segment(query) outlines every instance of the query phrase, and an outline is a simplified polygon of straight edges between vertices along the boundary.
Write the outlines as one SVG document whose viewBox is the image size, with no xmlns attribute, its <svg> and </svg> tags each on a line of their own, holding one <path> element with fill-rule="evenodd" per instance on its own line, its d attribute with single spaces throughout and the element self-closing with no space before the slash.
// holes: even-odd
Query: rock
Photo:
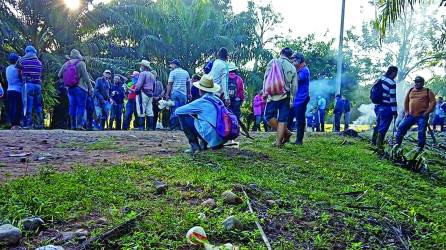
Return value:
<svg viewBox="0 0 446 250">
<path fill-rule="evenodd" d="M 79 229 L 74 232 L 74 233 L 76 237 L 80 238 L 84 236 L 85 237 L 89 235 L 89 231 L 85 229 Z"/>
<path fill-rule="evenodd" d="M 242 198 L 238 197 L 236 194 L 231 191 L 227 190 L 229 191 L 225 191 L 222 195 L 224 202 L 224 203 L 228 204 L 235 205 L 243 203 L 243 202 Z"/>
<path fill-rule="evenodd" d="M 23 228 L 23 230 L 30 231 L 35 231 L 42 228 L 44 225 L 44 221 L 39 217 L 30 217 L 28 218 L 22 219 L 20 222 Z"/>
<path fill-rule="evenodd" d="M 79 238 L 78 236 L 78 241 L 81 242 L 83 242 L 87 240 L 87 236 L 80 236 Z"/>
<path fill-rule="evenodd" d="M 249 186 L 252 190 L 256 191 L 258 188 L 259 187 L 255 184 L 249 184 Z"/>
<path fill-rule="evenodd" d="M 168 185 L 164 183 L 159 181 L 155 181 L 154 184 L 156 189 L 156 193 L 158 194 L 162 194 L 166 192 L 168 187 Z"/>
<path fill-rule="evenodd" d="M 223 224 L 224 230 L 229 231 L 233 230 L 234 229 L 240 229 L 241 227 L 242 226 L 240 221 L 234 216 L 231 216 L 224 220 L 222 224 Z"/>
<path fill-rule="evenodd" d="M 62 232 L 62 241 L 64 242 L 68 242 L 72 240 L 76 237 L 74 232 L 70 232 L 72 231 L 68 232 Z"/>
<path fill-rule="evenodd" d="M 208 199 L 204 201 L 203 201 L 201 205 L 205 207 L 209 207 L 213 209 L 214 208 L 216 207 L 216 203 L 214 199 L 210 198 Z"/>
<path fill-rule="evenodd" d="M 51 245 L 47 245 L 47 246 L 40 247 L 35 249 L 36 250 L 64 250 L 64 248 L 60 246 Z"/>
<path fill-rule="evenodd" d="M 276 201 L 272 200 L 267 200 L 266 203 L 269 207 L 272 207 L 277 204 Z"/>
<path fill-rule="evenodd" d="M 20 240 L 22 235 L 20 229 L 17 228 L 9 224 L 5 224 L 0 226 L 0 247 L 1 245 L 5 245 L 9 246 L 12 245 L 16 245 L 18 244 Z"/>
<path fill-rule="evenodd" d="M 107 219 L 103 217 L 99 218 L 96 222 L 97 224 L 101 224 L 102 225 L 107 224 Z"/>
</svg>

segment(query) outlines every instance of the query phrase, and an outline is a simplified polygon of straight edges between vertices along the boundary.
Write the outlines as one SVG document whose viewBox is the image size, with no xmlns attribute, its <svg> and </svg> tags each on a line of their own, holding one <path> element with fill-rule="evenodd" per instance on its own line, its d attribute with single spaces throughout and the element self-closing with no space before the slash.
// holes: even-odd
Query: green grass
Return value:
<svg viewBox="0 0 446 250">
<path fill-rule="evenodd" d="M 83 149 L 87 151 L 111 150 L 121 153 L 125 153 L 128 152 L 129 148 L 128 147 L 124 147 L 117 144 L 116 143 L 116 139 L 113 137 L 101 137 L 95 141 L 90 143 L 86 143 L 77 141 L 72 141 L 67 143 L 63 143 L 56 145 L 56 147 L 61 148 L 78 148 Z"/>
<path fill-rule="evenodd" d="M 272 138 L 243 143 L 240 150 L 225 150 L 198 155 L 193 161 L 189 156 L 181 155 L 169 158 L 151 158 L 144 161 L 98 169 L 80 167 L 69 173 L 56 173 L 44 170 L 40 175 L 8 182 L 0 187 L 0 217 L 15 223 L 21 218 L 31 215 L 40 215 L 47 221 L 65 221 L 78 220 L 85 215 L 100 214 L 110 221 L 109 227 L 116 225 L 144 211 L 149 212 L 138 224 L 133 232 L 111 242 L 110 246 L 127 249 L 191 249 L 183 237 L 188 229 L 197 225 L 204 227 L 211 242 L 220 243 L 232 242 L 246 249 L 266 249 L 254 224 L 255 217 L 248 212 L 246 203 L 236 206 L 224 205 L 220 194 L 230 188 L 241 195 L 240 187 L 255 183 L 261 191 L 249 191 L 250 197 L 261 211 L 261 222 L 273 242 L 273 249 L 315 248 L 320 249 L 344 248 L 349 249 L 359 249 L 363 247 L 392 249 L 401 246 L 392 228 L 402 227 L 404 235 L 410 236 L 403 241 L 414 249 L 444 249 L 446 245 L 446 191 L 444 179 L 444 169 L 433 167 L 440 172 L 440 180 L 431 180 L 421 175 L 394 166 L 372 154 L 365 142 L 333 136 L 321 137 L 317 136 L 308 138 L 303 148 L 287 145 L 283 150 L 270 147 Z M 224 233 L 221 223 L 229 215 L 236 215 L 243 223 L 244 229 Z M 155 195 L 153 183 L 154 178 L 170 185 L 165 195 Z M 217 203 L 217 209 L 202 208 L 199 203 L 212 196 Z M 262 206 L 268 199 L 280 200 L 280 204 L 270 207 Z M 119 211 L 124 207 L 130 207 L 134 212 L 125 215 Z M 201 220 L 198 213 L 205 213 L 207 220 Z M 98 234 L 106 229 L 97 229 L 92 232 Z"/>
</svg>

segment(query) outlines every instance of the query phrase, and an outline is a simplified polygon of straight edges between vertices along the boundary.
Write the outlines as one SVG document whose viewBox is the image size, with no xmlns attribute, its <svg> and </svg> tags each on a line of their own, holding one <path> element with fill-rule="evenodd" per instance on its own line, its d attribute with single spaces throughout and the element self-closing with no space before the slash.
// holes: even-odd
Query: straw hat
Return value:
<svg viewBox="0 0 446 250">
<path fill-rule="evenodd" d="M 209 75 L 203 75 L 200 81 L 194 82 L 193 85 L 199 89 L 208 92 L 215 93 L 220 91 L 221 87 L 220 85 L 214 83 L 213 78 Z"/>
<path fill-rule="evenodd" d="M 145 66 L 143 67 L 151 68 L 150 63 L 150 62 L 146 60 L 142 60 L 140 63 L 140 65 Z"/>
<path fill-rule="evenodd" d="M 232 72 L 230 71 L 234 71 L 238 70 L 238 68 L 235 64 L 234 62 L 230 62 L 228 66 L 229 66 L 229 71 Z"/>
</svg>

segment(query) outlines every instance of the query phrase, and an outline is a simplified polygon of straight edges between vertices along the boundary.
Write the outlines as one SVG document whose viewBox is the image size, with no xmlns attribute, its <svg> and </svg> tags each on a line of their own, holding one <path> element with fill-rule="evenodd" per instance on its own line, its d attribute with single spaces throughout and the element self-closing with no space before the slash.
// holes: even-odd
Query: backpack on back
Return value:
<svg viewBox="0 0 446 250">
<path fill-rule="evenodd" d="M 373 85 L 370 91 L 370 98 L 373 104 L 382 104 L 383 102 L 383 89 L 382 84 L 380 80 L 377 80 Z"/>
<path fill-rule="evenodd" d="M 280 63 L 277 59 L 273 59 L 271 63 L 271 67 L 266 78 L 265 79 L 263 85 L 263 92 L 268 95 L 271 96 L 278 95 L 282 95 L 286 93 L 285 86 L 285 81 L 284 76 L 282 72 Z"/>
<path fill-rule="evenodd" d="M 240 132 L 240 128 L 238 120 L 236 116 L 229 110 L 225 107 L 224 103 L 219 100 L 217 101 L 209 97 L 204 97 L 204 99 L 210 102 L 215 106 L 217 113 L 217 119 L 215 128 L 218 135 L 226 141 L 235 139 L 239 136 Z"/>
<path fill-rule="evenodd" d="M 77 64 L 81 61 L 79 60 L 73 63 L 71 60 L 67 62 L 67 63 L 64 70 L 63 75 L 64 86 L 67 87 L 74 87 L 78 85 L 80 79 L 77 70 Z"/>
</svg>

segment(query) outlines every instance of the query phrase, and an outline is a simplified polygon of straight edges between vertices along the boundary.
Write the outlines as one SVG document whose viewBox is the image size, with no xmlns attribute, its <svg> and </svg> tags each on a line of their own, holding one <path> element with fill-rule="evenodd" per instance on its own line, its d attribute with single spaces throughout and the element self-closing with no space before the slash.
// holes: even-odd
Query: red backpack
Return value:
<svg viewBox="0 0 446 250">
<path fill-rule="evenodd" d="M 268 95 L 271 96 L 278 95 L 282 95 L 286 93 L 285 84 L 285 77 L 283 72 L 282 71 L 281 66 L 279 60 L 275 59 L 273 59 L 271 63 L 271 67 L 269 72 L 264 81 L 263 86 L 263 92 Z"/>
<path fill-rule="evenodd" d="M 77 60 L 73 63 L 71 60 L 67 62 L 64 70 L 63 75 L 64 86 L 67 87 L 74 87 L 78 85 L 80 79 L 77 70 L 77 65 L 80 61 L 81 60 Z"/>
</svg>

